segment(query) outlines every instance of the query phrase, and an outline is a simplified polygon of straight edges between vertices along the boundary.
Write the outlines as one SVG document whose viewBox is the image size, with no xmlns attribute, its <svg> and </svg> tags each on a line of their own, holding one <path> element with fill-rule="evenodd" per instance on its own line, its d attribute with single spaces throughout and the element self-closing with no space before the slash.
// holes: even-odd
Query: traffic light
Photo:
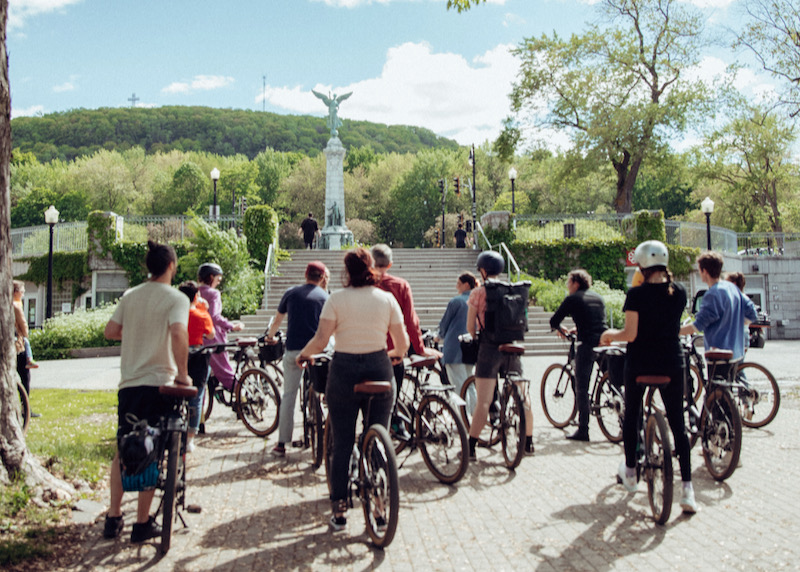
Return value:
<svg viewBox="0 0 800 572">
<path fill-rule="evenodd" d="M 468 233 L 472 232 L 472 221 L 468 219 L 466 222 L 466 232 Z"/>
<path fill-rule="evenodd" d="M 438 183 L 439 187 L 441 193 L 444 193 L 444 179 L 439 179 Z"/>
<path fill-rule="evenodd" d="M 460 195 L 460 177 L 457 176 L 453 178 L 454 184 L 454 191 L 457 196 Z"/>
<path fill-rule="evenodd" d="M 437 248 L 438 248 L 440 244 L 439 241 L 439 229 L 435 229 L 435 244 Z"/>
<path fill-rule="evenodd" d="M 240 210 L 240 214 L 242 214 L 243 215 L 247 208 L 247 201 L 246 197 L 242 197 L 241 199 Z"/>
</svg>

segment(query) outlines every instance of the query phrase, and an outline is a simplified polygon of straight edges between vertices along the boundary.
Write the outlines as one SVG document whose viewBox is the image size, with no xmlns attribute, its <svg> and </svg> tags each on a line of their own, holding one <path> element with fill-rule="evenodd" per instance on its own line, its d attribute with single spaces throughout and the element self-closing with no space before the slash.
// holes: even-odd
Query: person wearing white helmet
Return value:
<svg viewBox="0 0 800 572">
<path fill-rule="evenodd" d="M 638 375 L 668 375 L 672 381 L 659 387 L 673 435 L 683 483 L 683 493 L 680 504 L 685 513 L 692 514 L 697 510 L 691 478 L 690 446 L 683 420 L 683 374 L 684 358 L 679 334 L 681 317 L 687 302 L 686 290 L 679 284 L 674 282 L 668 267 L 668 250 L 662 242 L 651 240 L 637 246 L 634 257 L 644 277 L 644 283 L 628 291 L 623 309 L 625 313 L 625 328 L 605 330 L 600 339 L 601 346 L 616 341 L 628 342 L 624 374 L 626 414 L 623 423 L 625 460 L 620 464 L 618 474 L 627 492 L 635 492 L 637 487 L 636 470 L 636 450 L 638 439 L 638 424 L 641 417 L 642 400 L 646 386 L 635 383 Z"/>
</svg>

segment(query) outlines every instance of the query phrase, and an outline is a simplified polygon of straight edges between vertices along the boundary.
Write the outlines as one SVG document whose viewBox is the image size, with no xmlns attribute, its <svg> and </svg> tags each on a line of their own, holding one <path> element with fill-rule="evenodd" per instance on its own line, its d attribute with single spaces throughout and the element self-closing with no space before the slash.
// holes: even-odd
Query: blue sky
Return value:
<svg viewBox="0 0 800 572">
<path fill-rule="evenodd" d="M 557 31 L 561 36 L 579 32 L 597 15 L 589 0 L 493 0 L 464 14 L 446 10 L 444 0 L 103 0 L 10 0 L 8 44 L 13 116 L 44 114 L 78 108 L 125 107 L 135 92 L 138 106 L 195 105 L 323 116 L 326 110 L 310 91 L 355 92 L 340 108 L 342 118 L 422 126 L 467 145 L 495 139 L 509 110 L 508 95 L 519 66 L 508 50 L 526 37 Z M 692 0 L 703 5 L 710 28 L 735 21 L 734 0 Z M 700 75 L 721 71 L 730 56 L 723 51 L 709 54 Z M 763 89 L 770 81 L 762 75 L 750 72 L 745 82 Z"/>
</svg>

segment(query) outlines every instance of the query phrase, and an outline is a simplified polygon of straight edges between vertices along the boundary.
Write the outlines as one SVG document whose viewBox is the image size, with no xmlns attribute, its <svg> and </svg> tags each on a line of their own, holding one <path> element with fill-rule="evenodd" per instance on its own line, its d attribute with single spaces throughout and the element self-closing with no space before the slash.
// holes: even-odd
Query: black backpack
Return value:
<svg viewBox="0 0 800 572">
<path fill-rule="evenodd" d="M 492 279 L 485 281 L 486 301 L 485 323 L 481 333 L 490 344 L 501 344 L 524 340 L 524 334 L 528 329 L 528 319 L 527 310 L 529 289 L 531 285 L 530 281 L 523 281 L 512 283 Z"/>
</svg>

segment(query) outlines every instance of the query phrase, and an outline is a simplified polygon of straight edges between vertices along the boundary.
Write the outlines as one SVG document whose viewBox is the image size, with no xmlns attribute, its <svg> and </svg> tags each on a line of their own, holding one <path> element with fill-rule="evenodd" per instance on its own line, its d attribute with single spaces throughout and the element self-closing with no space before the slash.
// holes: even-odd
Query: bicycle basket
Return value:
<svg viewBox="0 0 800 572">
<path fill-rule="evenodd" d="M 260 346 L 259 351 L 259 358 L 265 362 L 275 362 L 281 359 L 285 352 L 285 343 L 283 337 L 278 337 L 276 343 L 270 344 L 265 343 Z"/>
<path fill-rule="evenodd" d="M 133 429 L 119 440 L 119 455 L 123 489 L 128 492 L 148 490 L 153 489 L 156 485 L 158 474 L 158 460 L 161 452 L 160 433 L 159 429 L 148 425 L 147 420 L 136 420 L 133 424 Z"/>
<path fill-rule="evenodd" d="M 312 386 L 315 392 L 319 394 L 324 394 L 326 389 L 328 370 L 328 362 L 317 361 L 309 367 L 309 374 Z"/>
</svg>

